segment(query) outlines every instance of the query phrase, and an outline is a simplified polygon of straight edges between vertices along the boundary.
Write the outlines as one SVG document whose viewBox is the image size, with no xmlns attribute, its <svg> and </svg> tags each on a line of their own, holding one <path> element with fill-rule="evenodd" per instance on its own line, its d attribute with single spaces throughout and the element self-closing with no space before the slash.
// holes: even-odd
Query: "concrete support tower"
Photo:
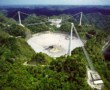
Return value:
<svg viewBox="0 0 110 90">
<path fill-rule="evenodd" d="M 79 25 L 80 27 L 82 24 L 82 11 L 81 13 Z"/>
<path fill-rule="evenodd" d="M 21 22 L 21 18 L 20 11 L 18 11 L 18 15 L 19 21 L 19 25 L 24 27 L 24 26 Z"/>
<path fill-rule="evenodd" d="M 68 55 L 71 56 L 71 45 L 73 34 L 73 23 L 71 23 L 71 27 L 70 38 L 68 50 Z"/>
</svg>

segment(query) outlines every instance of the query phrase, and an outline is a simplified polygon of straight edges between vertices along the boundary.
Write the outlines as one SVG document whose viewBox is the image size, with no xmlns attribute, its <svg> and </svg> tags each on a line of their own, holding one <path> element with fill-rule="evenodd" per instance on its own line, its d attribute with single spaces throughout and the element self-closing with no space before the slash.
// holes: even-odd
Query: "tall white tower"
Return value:
<svg viewBox="0 0 110 90">
<path fill-rule="evenodd" d="M 70 38 L 68 50 L 68 55 L 71 56 L 71 45 L 73 34 L 73 23 L 71 23 L 71 27 Z"/>
<path fill-rule="evenodd" d="M 83 25 L 82 24 L 82 13 L 81 11 L 80 19 L 79 26 Z"/>
<path fill-rule="evenodd" d="M 21 22 L 20 10 L 19 12 L 18 10 L 18 15 L 19 21 L 19 25 L 24 27 L 24 26 Z"/>
</svg>

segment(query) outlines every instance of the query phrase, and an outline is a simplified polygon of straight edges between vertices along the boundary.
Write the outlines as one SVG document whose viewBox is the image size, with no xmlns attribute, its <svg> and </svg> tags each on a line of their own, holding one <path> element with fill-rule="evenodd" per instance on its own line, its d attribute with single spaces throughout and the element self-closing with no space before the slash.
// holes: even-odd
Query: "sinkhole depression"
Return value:
<svg viewBox="0 0 110 90">
<path fill-rule="evenodd" d="M 32 36 L 31 38 L 27 40 L 27 43 L 31 46 L 33 50 L 37 53 L 41 52 L 46 54 L 52 57 L 60 57 L 60 56 L 68 54 L 68 53 L 69 47 L 71 51 L 76 48 L 79 47 L 83 46 L 83 44 L 77 37 L 73 36 L 71 42 L 71 46 L 69 45 L 70 39 L 70 35 L 68 34 L 63 33 L 59 32 L 52 32 L 46 31 L 48 32 L 43 32 L 32 35 Z"/>
</svg>

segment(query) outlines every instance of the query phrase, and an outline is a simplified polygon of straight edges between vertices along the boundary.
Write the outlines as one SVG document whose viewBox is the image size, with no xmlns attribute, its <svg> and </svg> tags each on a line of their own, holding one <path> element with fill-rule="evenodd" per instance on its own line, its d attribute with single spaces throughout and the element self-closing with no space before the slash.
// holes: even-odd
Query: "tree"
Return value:
<svg viewBox="0 0 110 90">
<path fill-rule="evenodd" d="M 10 35 L 18 37 L 16 36 L 20 36 L 24 38 L 25 36 L 26 38 L 25 31 L 26 33 L 26 28 L 19 25 L 14 24 L 9 27 L 4 30 L 10 34 Z"/>
</svg>

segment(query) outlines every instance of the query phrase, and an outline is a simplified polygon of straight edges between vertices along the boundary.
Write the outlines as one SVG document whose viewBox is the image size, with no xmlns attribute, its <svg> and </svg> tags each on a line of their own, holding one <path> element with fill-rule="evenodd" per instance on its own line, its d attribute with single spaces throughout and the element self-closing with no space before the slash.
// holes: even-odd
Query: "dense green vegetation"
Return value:
<svg viewBox="0 0 110 90">
<path fill-rule="evenodd" d="M 5 29 L 5 31 L 9 33 L 10 35 L 18 37 L 17 36 L 25 37 L 24 38 L 26 37 L 25 31 L 26 33 L 26 28 L 23 27 L 15 24 L 12 24 L 12 25 Z"/>
<path fill-rule="evenodd" d="M 106 33 L 102 31 L 97 31 L 97 33 L 96 37 L 91 38 L 86 45 L 88 52 L 90 55 L 96 69 L 100 74 L 101 75 L 103 80 L 104 80 L 105 89 L 103 90 L 109 90 L 110 88 L 109 83 L 110 85 L 110 80 L 109 82 L 110 79 L 110 75 L 109 77 L 110 70 L 107 65 L 108 65 L 108 62 L 105 61 L 104 56 L 102 50 L 102 46 L 104 43 L 104 42 L 109 34 L 110 34 L 109 32 Z M 94 45 L 96 46 L 91 46 Z"/>
<path fill-rule="evenodd" d="M 63 22 L 60 28 L 60 31 L 65 32 L 69 32 L 71 27 L 71 23 L 69 22 L 65 22 L 64 24 Z"/>
<path fill-rule="evenodd" d="M 34 33 L 45 31 L 46 31 L 50 30 L 48 26 L 48 23 L 43 23 L 47 21 L 47 17 L 43 16 L 29 15 L 31 16 L 29 16 L 23 20 L 24 25 L 25 25 Z M 28 25 L 30 24 L 36 24 L 34 25 Z"/>
<path fill-rule="evenodd" d="M 80 35 L 82 38 L 86 37 L 87 43 L 86 41 L 85 47 L 87 51 L 88 52 L 91 59 L 95 68 L 99 73 L 104 81 L 104 85 L 105 85 L 103 89 L 104 90 L 109 90 L 110 88 L 109 83 L 110 85 L 110 80 L 109 82 L 110 76 L 109 77 L 110 70 L 108 66 L 109 62 L 106 62 L 106 61 L 103 54 L 102 49 L 103 44 L 104 46 L 104 41 L 106 41 L 109 36 L 110 32 L 106 32 L 102 30 L 100 30 L 94 27 L 90 26 L 84 26 L 78 29 L 80 33 Z M 88 39 L 87 34 L 88 32 L 90 36 Z M 84 30 L 85 33 L 84 34 L 82 30 L 81 32 L 81 29 Z"/>
<path fill-rule="evenodd" d="M 32 64 L 36 65 L 40 64 L 44 65 L 47 64 L 47 65 L 54 59 L 45 54 L 40 52 L 41 53 L 38 53 L 32 57 L 31 61 L 28 62 L 28 64 Z"/>
<path fill-rule="evenodd" d="M 15 24 L 17 22 L 15 20 L 11 18 L 12 19 L 10 19 L 5 16 L 7 15 L 1 12 L 0 13 L 0 23 L 1 21 L 3 25 L 8 24 Z"/>
<path fill-rule="evenodd" d="M 0 90 L 91 90 L 91 89 L 88 85 L 86 79 L 86 65 L 87 63 L 84 55 L 81 48 L 76 48 L 76 49 L 72 51 L 72 57 L 68 56 L 66 57 L 64 56 L 54 59 L 43 53 L 40 53 L 36 54 L 26 42 L 25 36 L 26 37 L 27 28 L 17 25 L 16 25 L 15 21 L 13 24 L 13 20 L 5 17 L 5 16 L 1 14 L 0 17 Z M 109 61 L 105 61 L 103 54 L 101 50 L 103 45 L 107 38 L 110 33 L 109 32 L 105 32 L 102 30 L 97 29 L 95 26 L 91 25 L 84 25 L 80 27 L 77 24 L 76 26 L 80 35 L 82 39 L 86 39 L 85 47 L 87 50 L 96 70 L 98 71 L 102 78 L 104 82 L 104 86 L 103 90 L 109 90 L 110 88 L 110 63 Z M 67 22 L 63 21 L 61 28 L 55 28 L 54 26 L 50 26 L 48 22 L 42 25 L 28 26 L 27 26 L 31 31 L 33 33 L 50 30 L 51 31 L 61 31 L 70 33 L 69 32 L 71 27 L 69 23 L 73 20 L 67 19 Z M 34 17 L 28 17 L 22 22 L 26 24 L 32 23 L 36 23 L 40 21 L 44 21 L 46 17 L 45 16 L 41 16 L 31 15 Z M 68 16 L 62 14 L 62 18 L 68 18 Z M 27 61 L 29 65 L 24 65 L 23 63 L 25 62 Z M 10 23 L 6 24 L 7 21 L 10 21 Z M 87 34 L 91 36 L 88 38 Z M 95 34 L 94 34 L 90 32 L 95 32 Z"/>
</svg>

